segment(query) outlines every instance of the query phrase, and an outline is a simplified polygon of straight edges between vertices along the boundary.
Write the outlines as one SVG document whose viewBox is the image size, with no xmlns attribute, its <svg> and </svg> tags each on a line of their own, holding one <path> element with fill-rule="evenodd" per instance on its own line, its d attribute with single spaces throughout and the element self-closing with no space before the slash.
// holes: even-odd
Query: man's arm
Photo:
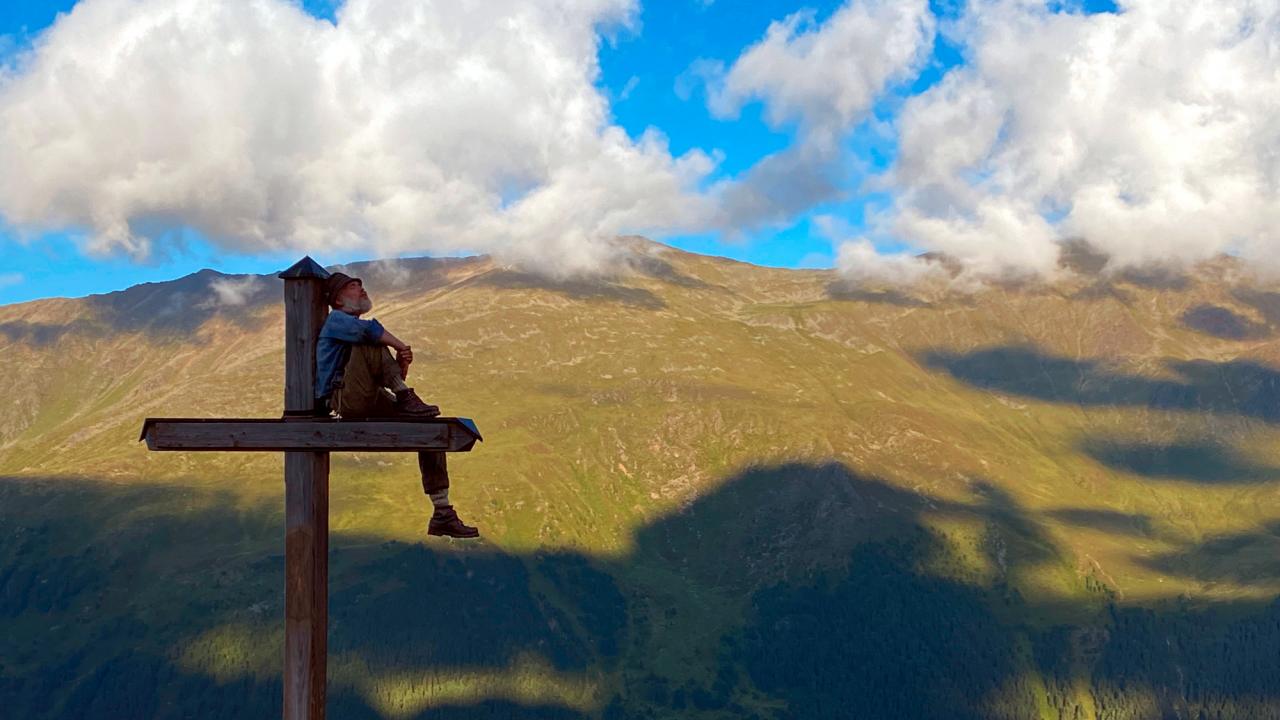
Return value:
<svg viewBox="0 0 1280 720">
<path fill-rule="evenodd" d="M 384 328 L 381 336 L 378 341 L 382 345 L 388 346 L 396 350 L 398 354 L 409 350 L 409 346 L 401 341 L 389 331 Z"/>
<path fill-rule="evenodd" d="M 384 328 L 379 342 L 396 350 L 396 360 L 400 367 L 401 379 L 407 379 L 409 365 L 413 362 L 413 355 L 410 346 L 402 342 L 391 333 Z"/>
</svg>

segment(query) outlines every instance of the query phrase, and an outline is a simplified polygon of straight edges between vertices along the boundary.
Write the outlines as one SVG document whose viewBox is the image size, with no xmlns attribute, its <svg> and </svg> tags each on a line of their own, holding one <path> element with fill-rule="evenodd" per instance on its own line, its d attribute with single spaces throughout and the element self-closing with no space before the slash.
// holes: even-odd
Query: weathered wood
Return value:
<svg viewBox="0 0 1280 720">
<path fill-rule="evenodd" d="M 330 274 L 307 256 L 279 276 L 284 279 L 285 328 L 285 414 L 308 413 L 314 408 L 315 360 L 318 336 L 329 311 L 324 296 L 324 281 Z"/>
<path fill-rule="evenodd" d="M 325 715 L 327 650 L 327 582 L 329 453 L 325 452 L 286 452 L 285 457 L 286 504 L 286 547 L 284 710 L 284 720 L 323 720 Z"/>
<path fill-rule="evenodd" d="M 326 710 L 328 490 L 329 454 L 325 452 L 285 452 L 286 504 L 286 603 L 283 716 L 285 720 L 324 720 Z M 317 339 L 327 313 L 323 289 L 328 273 L 307 256 L 280 275 L 284 282 L 285 324 L 285 415 L 306 416 L 313 412 Z M 271 431 L 292 428 L 297 437 L 273 444 L 272 449 L 328 448 L 332 444 L 323 442 L 324 433 L 301 423 L 253 423 L 238 430 L 214 423 L 154 424 L 152 430 L 160 434 L 154 449 L 160 449 L 167 429 L 172 429 L 172 438 L 183 437 L 183 431 L 204 431 L 205 441 L 219 439 L 232 440 L 229 449 L 245 449 L 275 434 Z"/>
<path fill-rule="evenodd" d="M 378 420 L 338 421 L 322 418 L 312 420 L 150 418 L 145 421 L 142 436 L 151 451 L 358 451 L 375 452 L 420 451 L 468 452 L 480 438 L 473 422 L 466 418 L 436 418 L 428 420 Z"/>
</svg>

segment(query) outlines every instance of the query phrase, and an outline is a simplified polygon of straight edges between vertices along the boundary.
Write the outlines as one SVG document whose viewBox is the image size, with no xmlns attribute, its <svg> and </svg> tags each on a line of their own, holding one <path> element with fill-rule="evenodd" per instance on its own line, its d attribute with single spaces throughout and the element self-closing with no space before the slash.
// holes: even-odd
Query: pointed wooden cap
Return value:
<svg viewBox="0 0 1280 720">
<path fill-rule="evenodd" d="M 286 270 L 279 274 L 278 278 L 287 279 L 327 279 L 331 274 L 313 260 L 310 256 L 304 256 L 302 259 Z"/>
</svg>

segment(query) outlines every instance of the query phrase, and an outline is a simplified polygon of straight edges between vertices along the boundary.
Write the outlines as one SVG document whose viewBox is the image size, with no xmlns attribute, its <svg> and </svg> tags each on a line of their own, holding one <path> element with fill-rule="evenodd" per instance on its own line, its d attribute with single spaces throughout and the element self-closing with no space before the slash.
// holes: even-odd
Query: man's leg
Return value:
<svg viewBox="0 0 1280 720">
<path fill-rule="evenodd" d="M 378 362 L 378 376 L 383 387 L 387 388 L 394 393 L 409 389 L 402 377 L 400 367 L 390 349 L 384 346 L 365 346 L 375 348 Z"/>
<path fill-rule="evenodd" d="M 392 393 L 408 389 L 399 373 L 399 366 L 388 349 L 382 346 L 364 344 L 351 346 L 351 353 L 344 370 L 341 390 L 335 391 L 335 405 L 340 415 L 352 418 L 390 416 L 397 414 L 396 399 Z"/>
<path fill-rule="evenodd" d="M 445 452 L 418 452 L 418 461 L 424 493 L 431 498 L 434 507 L 449 506 L 448 492 L 449 486 L 449 479 Z"/>
<path fill-rule="evenodd" d="M 423 488 L 433 504 L 434 512 L 428 526 L 428 533 L 432 535 L 441 535 L 462 538 L 472 538 L 480 536 L 478 529 L 463 523 L 450 503 L 448 494 L 449 482 L 445 452 L 420 452 L 418 458 Z"/>
<path fill-rule="evenodd" d="M 351 418 L 374 416 L 384 400 L 386 392 L 381 383 L 381 360 L 377 354 L 378 346 L 366 345 L 352 345 L 350 354 L 342 373 L 342 385 L 335 393 L 334 400 L 335 408 L 340 415 Z"/>
<path fill-rule="evenodd" d="M 394 394 L 391 398 L 394 402 L 390 408 L 390 414 L 418 417 L 433 417 L 439 415 L 439 408 L 422 401 L 404 381 L 399 364 L 390 350 L 383 347 L 377 357 L 379 370 L 378 377 L 380 382 Z"/>
</svg>

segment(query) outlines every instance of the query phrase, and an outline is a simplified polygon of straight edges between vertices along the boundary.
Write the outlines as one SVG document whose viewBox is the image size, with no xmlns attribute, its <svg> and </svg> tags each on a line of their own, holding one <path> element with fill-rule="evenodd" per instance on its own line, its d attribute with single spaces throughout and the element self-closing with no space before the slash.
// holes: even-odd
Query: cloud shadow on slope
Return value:
<svg viewBox="0 0 1280 720">
<path fill-rule="evenodd" d="M 998 346 L 966 353 L 931 351 L 921 353 L 918 358 L 927 367 L 944 372 L 976 388 L 1051 402 L 1108 407 L 1144 407 L 1157 410 L 1202 412 L 1255 418 L 1271 423 L 1280 422 L 1280 371 L 1257 363 L 1240 360 L 1222 362 L 1167 360 L 1164 365 L 1177 379 L 1154 378 L 1120 372 L 1097 360 L 1078 360 L 1047 354 L 1029 346 Z"/>
<path fill-rule="evenodd" d="M 69 333 L 85 334 L 93 332 L 93 327 L 87 323 L 77 322 L 61 325 L 45 323 L 33 323 L 26 321 L 8 321 L 0 323 L 0 334 L 10 342 L 39 346 L 50 346 Z"/>
<path fill-rule="evenodd" d="M 1196 332 L 1227 340 L 1241 341 L 1262 339 L 1270 335 L 1270 329 L 1266 324 L 1258 323 L 1228 308 L 1209 304 L 1201 304 L 1187 310 L 1178 318 L 1182 325 Z"/>
<path fill-rule="evenodd" d="M 1251 484 L 1271 482 L 1280 479 L 1280 468 L 1253 462 L 1236 451 L 1220 444 L 1206 441 L 1189 441 L 1166 443 L 1127 442 L 1097 438 L 1090 438 L 1081 443 L 1080 450 L 1098 462 L 1113 469 L 1159 480 L 1178 480 L 1206 484 Z"/>
<path fill-rule="evenodd" d="M 1280 292 L 1265 291 L 1252 288 L 1241 288 L 1233 292 L 1233 298 L 1255 309 L 1262 317 L 1266 323 L 1273 326 L 1280 325 Z"/>
<path fill-rule="evenodd" d="M 496 269 L 482 274 L 468 282 L 498 289 L 511 290 L 540 290 L 556 293 L 574 300 L 614 302 L 629 307 L 646 310 L 658 310 L 666 307 L 666 303 L 656 294 L 643 288 L 630 287 L 605 279 L 565 279 L 559 280 L 521 271 Z"/>
<path fill-rule="evenodd" d="M 926 308 L 932 306 L 929 302 L 913 297 L 901 291 L 889 288 L 881 289 L 872 289 L 860 288 L 841 281 L 829 283 L 826 289 L 827 296 L 833 300 L 888 305 L 905 308 Z"/>
<path fill-rule="evenodd" d="M 1246 585 L 1261 581 L 1280 582 L 1280 519 L 1266 524 L 1256 530 L 1214 534 L 1196 542 L 1183 542 L 1174 550 L 1141 560 L 1141 564 L 1159 573 L 1206 583 L 1228 582 Z"/>
<path fill-rule="evenodd" d="M 1152 535 L 1153 530 L 1150 518 L 1145 515 L 1104 509 L 1084 508 L 1063 508 L 1046 512 L 1046 516 L 1067 524 L 1091 529 L 1113 535 L 1140 537 L 1148 537 Z"/>
<path fill-rule="evenodd" d="M 563 676 L 621 676 L 618 696 L 601 698 L 605 718 L 749 717 L 743 698 L 765 694 L 782 717 L 840 717 L 853 708 L 867 717 L 1026 717 L 1040 691 L 1024 678 L 1031 667 L 1067 687 L 1069 668 L 1053 666 L 1058 640 L 1008 621 L 1011 611 L 1052 612 L 1062 598 L 1024 599 L 998 579 L 991 587 L 970 576 L 945 539 L 926 527 L 925 519 L 939 515 L 970 520 L 987 529 L 982 551 L 1005 579 L 1063 559 L 1039 520 L 998 487 L 978 482 L 971 502 L 923 498 L 837 463 L 792 463 L 748 468 L 673 514 L 638 530 L 632 555 L 609 561 L 569 551 L 510 554 L 487 549 L 393 542 L 341 532 L 331 535 L 330 678 L 356 671 L 416 678 L 443 672 L 504 669 L 529 656 Z M 197 710 L 202 718 L 275 716 L 280 695 L 275 648 L 265 676 L 206 636 L 225 628 L 246 627 L 278 644 L 283 559 L 279 508 L 238 506 L 233 497 L 178 488 L 129 487 L 72 478 L 0 479 L 0 515 L 9 538 L 0 548 L 0 623 L 14 644 L 0 662 L 0 700 L 32 717 L 183 716 Z M 1218 608 L 1181 620 L 1142 609 L 1113 610 L 1140 633 L 1158 633 L 1161 645 L 1143 646 L 1145 666 L 1117 665 L 1131 687 L 1173 687 L 1163 644 L 1169 633 L 1207 632 Z M 1221 643 L 1182 663 L 1204 668 L 1203 687 L 1227 687 L 1258 702 L 1277 702 L 1280 661 L 1272 652 L 1246 673 L 1241 659 L 1212 656 Z M 667 662 L 702 624 L 696 606 L 715 597 L 747 598 L 745 615 L 707 648 L 712 657 L 685 678 L 672 677 Z M 596 716 L 544 697 L 536 702 L 486 696 L 422 710 L 406 708 L 397 717 L 528 717 L 556 719 Z M 330 716 L 359 719 L 383 717 L 374 693 L 331 682 Z M 1280 629 L 1280 607 L 1235 606 L 1262 647 L 1273 649 L 1266 621 Z M 217 679 L 192 670 L 182 653 L 193 653 L 228 671 Z M 1119 633 L 1113 642 L 1147 643 Z"/>
<path fill-rule="evenodd" d="M 0 333 L 11 341 L 46 346 L 74 336 L 96 339 L 122 334 L 143 333 L 156 339 L 179 339 L 185 342 L 199 341 L 196 331 L 213 318 L 221 318 L 250 330 L 260 328 L 267 321 L 261 311 L 269 305 L 281 302 L 282 286 L 274 276 L 258 275 L 227 275 L 206 269 L 172 281 L 139 284 L 124 290 L 82 298 L 90 317 L 76 319 L 63 324 L 14 321 L 0 323 Z"/>
</svg>

